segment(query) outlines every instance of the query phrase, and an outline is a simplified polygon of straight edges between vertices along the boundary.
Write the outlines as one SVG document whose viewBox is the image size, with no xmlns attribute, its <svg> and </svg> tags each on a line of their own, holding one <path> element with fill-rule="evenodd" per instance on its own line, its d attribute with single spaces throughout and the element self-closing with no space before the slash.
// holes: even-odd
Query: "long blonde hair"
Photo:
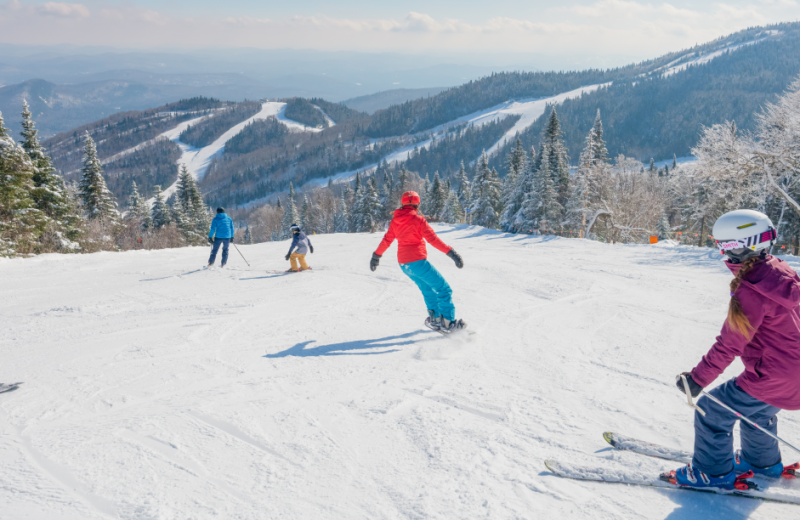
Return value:
<svg viewBox="0 0 800 520">
<path fill-rule="evenodd" d="M 730 290 L 731 296 L 728 313 L 727 321 L 731 329 L 738 331 L 749 340 L 754 328 L 745 314 L 739 299 L 735 294 L 741 283 L 741 282 L 761 258 L 761 256 L 754 256 L 744 261 L 736 276 L 730 283 Z"/>
</svg>

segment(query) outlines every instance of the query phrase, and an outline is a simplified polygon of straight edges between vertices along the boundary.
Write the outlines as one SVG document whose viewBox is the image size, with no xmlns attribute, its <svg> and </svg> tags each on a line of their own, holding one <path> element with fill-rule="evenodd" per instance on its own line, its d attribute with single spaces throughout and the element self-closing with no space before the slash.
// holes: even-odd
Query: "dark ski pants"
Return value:
<svg viewBox="0 0 800 520">
<path fill-rule="evenodd" d="M 435 311 L 437 316 L 442 316 L 451 321 L 455 320 L 455 308 L 452 299 L 452 290 L 447 282 L 434 266 L 425 259 L 405 264 L 400 264 L 402 271 L 415 282 L 423 295 L 427 309 Z"/>
<path fill-rule="evenodd" d="M 221 265 L 226 265 L 228 259 L 229 245 L 231 239 L 227 238 L 215 238 L 214 241 L 211 254 L 209 258 L 209 264 L 214 264 L 220 245 L 222 245 L 222 252 Z"/>
<path fill-rule="evenodd" d="M 696 404 L 706 412 L 705 416 L 695 411 L 695 446 L 692 465 L 708 475 L 715 476 L 725 475 L 733 471 L 733 429 L 738 417 L 706 397 L 701 397 Z M 777 434 L 777 413 L 781 410 L 749 395 L 736 384 L 735 379 L 731 379 L 722 385 L 708 392 L 715 397 L 774 435 Z M 777 441 L 742 420 L 740 426 L 742 455 L 747 462 L 758 467 L 769 467 L 781 461 L 781 455 Z"/>
</svg>

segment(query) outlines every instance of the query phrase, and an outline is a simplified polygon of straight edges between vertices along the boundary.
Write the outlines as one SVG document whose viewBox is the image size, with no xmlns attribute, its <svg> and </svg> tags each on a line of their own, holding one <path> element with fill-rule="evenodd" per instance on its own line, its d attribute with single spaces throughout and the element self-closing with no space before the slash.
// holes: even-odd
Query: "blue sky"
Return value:
<svg viewBox="0 0 800 520">
<path fill-rule="evenodd" d="M 23 44 L 68 44 L 147 48 L 255 47 L 417 53 L 523 53 L 557 55 L 619 56 L 628 59 L 644 59 L 707 41 L 746 27 L 800 19 L 798 0 L 738 0 L 718 2 L 611 0 L 568 0 L 559 2 L 536 0 L 495 0 L 480 3 L 450 0 L 376 2 L 364 0 L 259 1 L 255 0 L 88 0 L 54 1 L 0 0 L 0 42 Z"/>
</svg>

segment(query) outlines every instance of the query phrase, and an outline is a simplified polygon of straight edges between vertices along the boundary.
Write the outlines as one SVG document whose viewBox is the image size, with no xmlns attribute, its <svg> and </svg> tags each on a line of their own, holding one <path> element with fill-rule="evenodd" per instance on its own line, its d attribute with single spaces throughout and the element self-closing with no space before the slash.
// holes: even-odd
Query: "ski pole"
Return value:
<svg viewBox="0 0 800 520">
<path fill-rule="evenodd" d="M 752 426 L 776 440 L 784 444 L 800 454 L 800 450 L 777 436 L 763 429 L 759 425 L 745 417 L 745 416 L 731 408 L 709 393 L 703 390 L 702 394 L 706 396 L 721 406 Z"/>
<path fill-rule="evenodd" d="M 250 265 L 242 254 L 238 248 L 235 244 L 233 244 L 237 251 L 240 255 L 248 266 L 249 268 L 250 266 Z"/>
<path fill-rule="evenodd" d="M 689 387 L 686 376 L 681 373 L 681 378 L 687 398 L 688 404 L 691 407 L 697 410 L 701 415 L 705 416 L 707 413 L 694 403 L 692 399 L 692 394 Z"/>
</svg>

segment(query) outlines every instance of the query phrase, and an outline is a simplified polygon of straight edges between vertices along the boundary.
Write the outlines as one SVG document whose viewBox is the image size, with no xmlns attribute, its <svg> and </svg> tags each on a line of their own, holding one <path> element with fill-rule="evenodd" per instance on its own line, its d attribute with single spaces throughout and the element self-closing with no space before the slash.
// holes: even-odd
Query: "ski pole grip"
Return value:
<svg viewBox="0 0 800 520">
<path fill-rule="evenodd" d="M 701 415 L 705 416 L 707 413 L 694 403 L 692 399 L 692 395 L 687 379 L 685 375 L 682 374 L 680 375 L 687 399 L 689 406 L 697 410 Z"/>
</svg>

